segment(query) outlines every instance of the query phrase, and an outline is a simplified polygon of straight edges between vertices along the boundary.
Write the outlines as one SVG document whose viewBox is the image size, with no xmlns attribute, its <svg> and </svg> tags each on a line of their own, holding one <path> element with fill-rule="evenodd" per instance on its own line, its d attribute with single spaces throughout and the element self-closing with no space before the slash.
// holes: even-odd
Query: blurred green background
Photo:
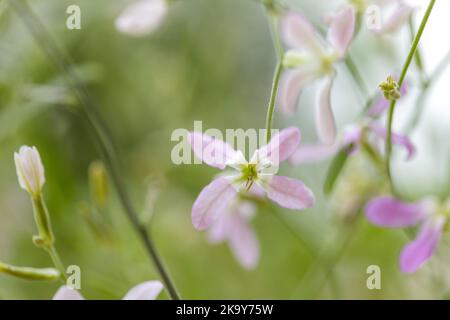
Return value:
<svg viewBox="0 0 450 320">
<path fill-rule="evenodd" d="M 175 144 L 170 139 L 172 131 L 178 128 L 192 129 L 194 120 L 202 120 L 204 128 L 262 128 L 276 61 L 264 9 L 254 0 L 182 0 L 174 4 L 162 26 L 151 36 L 134 38 L 121 34 L 114 28 L 114 20 L 129 2 L 116 0 L 34 0 L 29 2 L 36 13 L 73 60 L 92 97 L 96 100 L 116 142 L 123 174 L 135 207 L 145 215 L 148 187 L 159 190 L 150 227 L 157 246 L 182 296 L 189 299 L 322 298 L 376 299 L 391 298 L 440 298 L 450 286 L 445 266 L 449 256 L 446 243 L 426 267 L 414 275 L 403 275 L 397 267 L 398 254 L 408 238 L 400 231 L 381 229 L 368 224 L 364 217 L 351 216 L 352 201 L 363 202 L 367 191 L 376 190 L 382 182 L 364 158 L 354 158 L 331 200 L 324 197 L 321 189 L 329 161 L 294 168 L 286 163 L 281 169 L 283 173 L 303 180 L 316 194 L 317 206 L 300 213 L 273 207 L 260 207 L 253 223 L 261 244 L 261 261 L 255 271 L 245 271 L 235 261 L 226 244 L 210 245 L 204 234 L 193 229 L 190 218 L 191 206 L 199 192 L 218 171 L 199 165 L 177 166 L 171 163 L 170 152 Z M 0 260 L 11 264 L 44 267 L 52 266 L 48 256 L 32 244 L 31 237 L 35 232 L 29 196 L 18 185 L 12 154 L 22 145 L 34 145 L 39 149 L 46 171 L 45 195 L 57 240 L 56 245 L 66 265 L 80 265 L 82 273 L 82 294 L 89 299 L 120 299 L 132 285 L 158 278 L 140 242 L 125 217 L 112 186 L 100 219 L 111 228 L 106 235 L 97 235 L 83 217 L 81 208 L 91 201 L 88 177 L 89 164 L 99 158 L 93 138 L 60 74 L 44 55 L 7 1 L 0 2 Z M 436 123 L 431 111 L 413 137 L 419 148 L 418 159 L 406 165 L 401 154 L 395 159 L 395 177 L 405 194 L 412 199 L 428 194 L 448 194 L 449 178 L 449 113 L 437 113 L 441 120 Z M 363 29 L 351 47 L 351 53 L 372 92 L 387 74 L 398 71 L 409 48 L 410 39 L 406 28 L 395 35 L 376 37 Z M 334 108 L 340 128 L 354 120 L 364 102 L 347 70 L 341 65 L 333 92 Z M 0 299 L 50 299 L 60 284 L 53 282 L 33 282 L 0 275 Z M 275 117 L 276 128 L 298 125 L 306 142 L 316 141 L 313 116 L 315 86 L 311 85 L 304 92 L 297 115 L 288 119 L 277 113 Z M 300 10 L 316 24 L 324 13 L 340 6 L 342 1 L 284 1 L 291 7 Z M 331 241 L 331 248 L 339 248 L 341 240 L 333 241 L 336 232 L 347 243 L 338 262 L 333 264 L 332 276 L 325 278 L 327 260 L 318 263 L 316 259 L 321 247 Z M 66 7 L 72 4 L 80 5 L 82 12 L 82 30 L 66 30 Z M 366 285 L 368 265 L 379 265 L 382 271 L 382 290 L 368 290 Z M 398 109 L 399 120 L 411 110 L 414 104 L 407 99 Z M 411 70 L 413 96 L 416 73 Z M 432 31 L 427 31 L 423 37 L 434 37 Z"/>
</svg>

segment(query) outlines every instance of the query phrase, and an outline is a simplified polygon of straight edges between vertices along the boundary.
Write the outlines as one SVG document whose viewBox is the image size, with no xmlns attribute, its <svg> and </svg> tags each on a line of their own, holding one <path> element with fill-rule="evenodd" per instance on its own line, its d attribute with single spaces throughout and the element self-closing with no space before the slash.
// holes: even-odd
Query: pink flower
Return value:
<svg viewBox="0 0 450 320">
<path fill-rule="evenodd" d="M 168 7 L 166 0 L 137 0 L 125 9 L 117 19 L 116 18 L 115 24 L 118 31 L 133 36 L 143 36 L 152 33 L 161 24 L 167 13 Z"/>
<path fill-rule="evenodd" d="M 196 156 L 206 164 L 223 170 L 227 166 L 235 170 L 222 175 L 215 179 L 201 191 L 192 208 L 192 220 L 194 227 L 200 230 L 204 230 L 210 227 L 222 217 L 229 210 L 229 206 L 236 197 L 239 192 L 245 192 L 251 190 L 258 193 L 265 193 L 269 199 L 286 208 L 300 210 L 314 206 L 314 194 L 301 181 L 282 176 L 275 176 L 279 163 L 289 158 L 296 149 L 300 141 L 301 135 L 299 129 L 291 127 L 283 130 L 272 138 L 269 143 L 256 151 L 248 163 L 242 153 L 233 149 L 229 144 L 202 133 L 192 132 L 189 136 L 189 142 Z"/>
<path fill-rule="evenodd" d="M 341 149 L 346 148 L 350 153 L 352 155 L 359 151 L 364 143 L 367 143 L 376 150 L 383 151 L 384 149 L 379 147 L 379 142 L 385 142 L 387 135 L 387 129 L 373 121 L 368 123 L 363 121 L 362 123 L 355 125 L 349 126 L 345 129 L 341 138 L 331 145 L 325 145 L 321 144 L 315 145 L 313 144 L 300 146 L 290 159 L 290 162 L 295 165 L 320 161 L 330 157 L 337 153 Z M 416 150 L 413 144 L 407 136 L 392 132 L 392 141 L 393 143 L 404 147 L 407 152 L 407 160 L 411 159 L 415 154 Z"/>
<path fill-rule="evenodd" d="M 164 285 L 159 281 L 148 281 L 137 285 L 129 290 L 125 296 L 124 296 L 123 300 L 155 300 L 162 290 Z M 84 300 L 84 298 L 78 291 L 67 286 L 61 286 L 53 298 L 53 300 Z"/>
<path fill-rule="evenodd" d="M 433 254 L 439 242 L 445 225 L 448 221 L 448 216 L 450 212 L 450 200 L 445 203 L 440 203 L 434 199 L 428 199 L 413 203 L 406 203 L 389 196 L 384 196 L 373 199 L 369 202 L 365 209 L 366 216 L 373 224 L 384 227 L 393 228 L 404 228 L 420 224 L 421 227 L 416 239 L 405 246 L 400 255 L 400 267 L 403 272 L 408 273 L 412 273 L 418 270 Z"/>
<path fill-rule="evenodd" d="M 305 17 L 298 13 L 291 12 L 285 15 L 281 21 L 282 35 L 287 45 L 293 49 L 286 52 L 283 61 L 284 66 L 291 69 L 284 73 L 280 86 L 279 103 L 282 111 L 287 114 L 291 114 L 295 111 L 301 90 L 310 82 L 320 79 L 321 81 L 317 96 L 316 117 L 316 123 L 320 140 L 327 144 L 332 144 L 336 136 L 336 128 L 330 100 L 331 90 L 336 72 L 333 65 L 343 59 L 354 34 L 355 26 L 355 11 L 353 7 L 349 6 L 329 17 L 329 27 L 325 41 Z"/>
<path fill-rule="evenodd" d="M 250 221 L 256 213 L 256 207 L 252 202 L 235 199 L 236 200 L 229 204 L 227 209 L 209 229 L 208 237 L 210 242 L 216 244 L 216 243 L 227 242 L 233 254 L 238 262 L 246 269 L 254 269 L 258 264 L 260 253 L 259 246 L 259 242 L 255 233 L 250 225 Z"/>
<path fill-rule="evenodd" d="M 407 22 L 414 9 L 414 8 L 407 4 L 402 0 L 362 0 L 360 5 L 354 7 L 360 12 L 367 12 L 368 15 L 375 15 L 379 14 L 379 16 L 369 17 L 371 16 L 366 16 L 366 19 L 372 19 L 370 18 L 380 19 L 379 24 L 377 25 L 370 26 L 369 30 L 377 34 L 382 34 L 391 33 L 396 31 Z M 374 5 L 381 10 L 378 12 L 380 13 L 368 11 L 369 7 Z"/>
</svg>

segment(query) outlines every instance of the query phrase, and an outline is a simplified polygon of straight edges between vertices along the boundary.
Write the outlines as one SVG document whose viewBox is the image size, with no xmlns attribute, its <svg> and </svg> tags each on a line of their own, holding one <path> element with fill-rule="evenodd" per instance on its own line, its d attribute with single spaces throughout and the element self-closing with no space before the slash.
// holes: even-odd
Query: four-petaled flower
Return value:
<svg viewBox="0 0 450 320">
<path fill-rule="evenodd" d="M 118 31 L 133 36 L 143 36 L 151 33 L 158 28 L 167 14 L 168 8 L 167 0 L 137 0 L 125 9 L 115 21 L 115 25 Z"/>
<path fill-rule="evenodd" d="M 418 270 L 433 254 L 438 244 L 446 224 L 450 215 L 450 200 L 443 202 L 430 198 L 414 203 L 406 203 L 389 196 L 382 196 L 371 200 L 366 206 L 365 211 L 368 218 L 374 225 L 391 228 L 403 228 L 421 224 L 421 228 L 415 240 L 405 246 L 400 256 L 400 267 L 403 272 L 408 273 L 412 273 Z"/>
<path fill-rule="evenodd" d="M 162 290 L 164 285 L 159 281 L 148 281 L 137 285 L 129 290 L 123 298 L 122 300 L 155 300 Z M 66 285 L 60 287 L 54 296 L 52 300 L 84 300 L 84 297 L 76 290 Z"/>
<path fill-rule="evenodd" d="M 226 212 L 229 205 L 236 197 L 238 193 L 253 190 L 258 193 L 265 192 L 268 198 L 285 208 L 301 210 L 311 207 L 314 203 L 314 197 L 312 191 L 304 185 L 301 181 L 282 176 L 275 175 L 279 163 L 289 158 L 296 149 L 300 141 L 301 135 L 299 129 L 291 127 L 283 130 L 274 136 L 269 143 L 256 151 L 248 163 L 242 153 L 233 149 L 229 144 L 205 134 L 193 132 L 189 136 L 189 141 L 196 156 L 206 164 L 223 170 L 228 166 L 237 171 L 219 176 L 201 191 L 192 208 L 192 221 L 195 228 L 202 230 L 209 228 Z"/>
<path fill-rule="evenodd" d="M 299 95 L 304 86 L 313 81 L 321 78 L 321 82 L 317 97 L 316 116 L 316 123 L 319 137 L 321 141 L 327 144 L 332 144 L 336 136 L 336 128 L 330 100 L 332 84 L 336 73 L 334 65 L 343 59 L 354 34 L 355 26 L 355 11 L 353 7 L 348 6 L 328 19 L 329 25 L 326 40 L 322 38 L 306 18 L 298 13 L 289 12 L 281 20 L 282 35 L 287 45 L 293 48 L 285 53 L 283 63 L 286 68 L 293 68 L 284 73 L 280 86 L 279 105 L 286 114 L 291 114 L 295 111 Z"/>
</svg>

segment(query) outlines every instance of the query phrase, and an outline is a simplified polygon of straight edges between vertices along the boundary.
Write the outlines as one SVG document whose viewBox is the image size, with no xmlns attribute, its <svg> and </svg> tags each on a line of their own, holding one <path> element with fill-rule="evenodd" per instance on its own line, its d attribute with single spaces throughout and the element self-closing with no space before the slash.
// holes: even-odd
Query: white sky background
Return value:
<svg viewBox="0 0 450 320">
<path fill-rule="evenodd" d="M 418 151 L 416 158 L 412 161 L 407 163 L 400 159 L 396 162 L 395 171 L 402 189 L 412 194 L 420 195 L 439 192 L 449 194 L 450 164 L 450 65 L 443 72 L 432 88 L 426 101 L 422 107 L 425 108 L 424 116 L 417 130 L 412 137 Z M 450 50 L 450 0 L 438 0 L 427 25 L 420 44 L 427 72 L 431 74 Z M 409 3 L 420 8 L 416 14 L 416 27 L 420 23 L 429 1 L 425 0 L 410 0 Z"/>
</svg>

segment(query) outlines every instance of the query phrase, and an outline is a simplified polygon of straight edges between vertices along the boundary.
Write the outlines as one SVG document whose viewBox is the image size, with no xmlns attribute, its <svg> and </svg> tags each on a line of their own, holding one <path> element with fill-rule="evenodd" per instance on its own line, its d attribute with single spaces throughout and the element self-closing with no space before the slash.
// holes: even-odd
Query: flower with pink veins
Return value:
<svg viewBox="0 0 450 320">
<path fill-rule="evenodd" d="M 292 127 L 283 130 L 272 137 L 268 144 L 255 151 L 250 161 L 246 161 L 242 153 L 233 149 L 229 144 L 205 134 L 194 132 L 189 133 L 189 142 L 195 155 L 206 164 L 224 170 L 227 166 L 235 170 L 227 173 L 216 178 L 202 190 L 193 205 L 192 210 L 192 220 L 194 227 L 201 231 L 210 227 L 227 212 L 229 206 L 240 192 L 246 192 L 251 190 L 258 193 L 265 193 L 267 197 L 279 205 L 288 209 L 301 210 L 314 206 L 314 196 L 311 190 L 298 180 L 283 176 L 275 175 L 280 162 L 288 159 L 296 149 L 300 142 L 301 134 L 297 128 Z"/>
<path fill-rule="evenodd" d="M 399 261 L 401 272 L 410 273 L 415 272 L 425 264 L 431 257 L 435 251 L 438 245 L 445 227 L 449 220 L 450 212 L 450 199 L 445 202 L 441 202 L 433 198 L 429 198 L 424 200 L 412 203 L 406 203 L 389 196 L 382 196 L 371 200 L 366 206 L 365 211 L 367 217 L 374 225 L 390 228 L 403 228 L 417 225 L 421 225 L 420 230 L 416 238 L 405 246 L 401 252 Z"/>
<path fill-rule="evenodd" d="M 168 9 L 168 5 L 167 0 L 137 0 L 128 6 L 118 17 L 115 22 L 116 29 L 122 33 L 138 37 L 148 35 L 158 28 L 166 16 Z"/>
<path fill-rule="evenodd" d="M 367 22 L 370 31 L 374 32 L 376 34 L 385 34 L 395 32 L 406 23 L 413 12 L 414 8 L 406 3 L 402 0 L 349 0 L 350 5 L 354 6 L 357 13 L 363 15 Z M 378 11 L 371 10 L 373 9 Z"/>
<path fill-rule="evenodd" d="M 332 84 L 336 74 L 334 65 L 344 58 L 348 47 L 353 37 L 355 26 L 355 11 L 352 6 L 348 6 L 329 18 L 329 29 L 324 40 L 305 17 L 299 13 L 289 12 L 281 19 L 281 29 L 283 38 L 287 45 L 292 48 L 286 52 L 283 58 L 283 66 L 290 69 L 283 74 L 280 85 L 278 102 L 283 112 L 291 115 L 296 109 L 300 93 L 306 85 L 316 80 L 321 81 L 317 96 L 316 109 L 316 122 L 318 134 L 322 143 L 331 144 L 335 141 L 336 133 L 336 128 L 330 100 Z"/>
<path fill-rule="evenodd" d="M 123 298 L 123 300 L 155 300 L 162 290 L 164 285 L 159 281 L 148 281 L 137 285 L 129 290 Z M 84 300 L 84 297 L 76 290 L 68 286 L 61 286 L 56 293 L 53 298 L 53 300 Z"/>
<path fill-rule="evenodd" d="M 209 241 L 214 244 L 225 242 L 227 243 L 234 256 L 241 266 L 250 270 L 255 268 L 258 264 L 260 255 L 259 242 L 255 233 L 250 224 L 251 219 L 256 215 L 256 206 L 251 202 L 237 199 L 229 204 L 227 209 L 210 228 L 208 234 Z"/>
</svg>

